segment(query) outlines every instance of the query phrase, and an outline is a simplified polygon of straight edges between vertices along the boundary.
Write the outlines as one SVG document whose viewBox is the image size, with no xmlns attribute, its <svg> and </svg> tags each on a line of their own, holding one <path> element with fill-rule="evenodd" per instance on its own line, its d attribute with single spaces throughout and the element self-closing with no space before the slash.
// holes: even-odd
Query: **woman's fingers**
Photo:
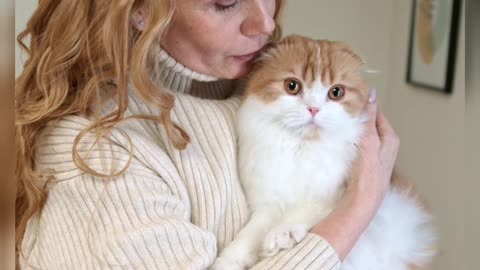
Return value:
<svg viewBox="0 0 480 270">
<path fill-rule="evenodd" d="M 376 127 L 382 146 L 382 152 L 389 152 L 396 157 L 400 143 L 399 137 L 394 130 L 392 126 L 388 120 L 382 112 L 378 111 L 376 119 Z"/>
<path fill-rule="evenodd" d="M 379 148 L 380 142 L 376 126 L 377 119 L 377 115 L 378 107 L 376 101 L 376 93 L 374 89 L 370 93 L 370 97 L 369 102 L 366 107 L 365 110 L 367 121 L 365 124 L 365 133 L 363 137 L 362 144 L 362 148 L 366 148 L 369 149 L 365 152 L 370 152 L 375 151 Z"/>
<path fill-rule="evenodd" d="M 388 184 L 397 157 L 399 146 L 399 140 L 392 126 L 386 117 L 378 108 L 376 101 L 376 93 L 374 89 L 371 92 L 369 102 L 366 108 L 366 112 L 368 120 L 365 124 L 366 132 L 365 132 L 360 150 L 360 156 L 367 161 L 370 161 L 374 163 L 367 162 L 365 163 L 376 168 L 380 174 L 380 178 Z"/>
<path fill-rule="evenodd" d="M 381 137 L 394 137 L 397 135 L 396 134 L 392 126 L 388 120 L 385 116 L 381 111 L 377 111 L 376 120 L 376 127 L 380 138 Z"/>
<path fill-rule="evenodd" d="M 368 119 L 366 126 L 366 139 L 372 141 L 378 141 L 380 148 L 384 151 L 395 152 L 395 155 L 399 147 L 399 139 L 392 126 L 388 120 L 382 112 L 378 108 L 376 100 L 376 90 L 371 88 L 370 92 L 369 103 L 367 104 L 366 111 Z"/>
<path fill-rule="evenodd" d="M 370 90 L 370 95 L 368 105 L 367 103 L 366 111 L 368 119 L 367 126 L 368 126 L 368 130 L 371 131 L 375 130 L 376 125 L 377 107 L 376 96 L 376 92 L 375 88 Z"/>
</svg>

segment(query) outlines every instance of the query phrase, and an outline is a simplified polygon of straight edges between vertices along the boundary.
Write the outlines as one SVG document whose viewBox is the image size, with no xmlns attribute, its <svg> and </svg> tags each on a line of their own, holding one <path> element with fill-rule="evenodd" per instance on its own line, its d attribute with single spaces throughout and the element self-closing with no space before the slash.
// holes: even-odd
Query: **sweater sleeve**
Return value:
<svg viewBox="0 0 480 270">
<path fill-rule="evenodd" d="M 56 178 L 46 185 L 49 191 L 47 200 L 41 214 L 31 220 L 27 226 L 27 232 L 22 244 L 23 257 L 21 261 L 22 269 L 200 269 L 205 270 L 213 263 L 217 252 L 215 235 L 189 222 L 191 215 L 189 196 L 174 166 L 169 166 L 167 161 L 163 162 L 162 177 L 158 172 L 136 158 L 131 161 L 128 171 L 122 175 L 105 179 L 84 173 L 78 169 L 72 160 L 72 140 L 78 119 L 69 123 L 62 123 L 66 128 L 56 128 L 40 146 L 37 152 L 36 164 L 39 171 L 49 172 Z M 97 172 L 118 171 L 129 159 L 127 144 L 106 144 L 100 141 L 92 152 L 88 145 L 79 145 L 80 153 Z M 159 149 L 156 159 L 160 162 L 165 158 Z M 92 138 L 86 137 L 84 142 L 92 142 Z M 101 148 L 109 151 L 95 151 Z M 142 141 L 133 141 L 138 145 Z"/>
<path fill-rule="evenodd" d="M 168 187 L 159 178 L 127 174 L 104 182 L 94 177 L 83 176 L 56 184 L 50 191 L 48 201 L 42 214 L 41 225 L 44 230 L 41 241 L 49 246 L 48 250 L 35 249 L 37 262 L 29 262 L 46 269 L 113 269 L 118 268 L 141 269 L 208 269 L 216 257 L 216 240 L 213 234 L 190 223 L 186 217 L 188 213 L 185 203 L 170 192 Z M 291 250 L 281 252 L 275 256 L 264 259 L 254 266 L 253 270 L 302 269 L 316 269 L 327 270 L 340 268 L 340 263 L 334 251 L 324 239 L 310 233 L 304 240 Z"/>
<path fill-rule="evenodd" d="M 250 269 L 255 270 L 308 270 L 312 269 L 319 270 L 334 270 L 341 268 L 341 263 L 335 251 L 326 240 L 315 234 L 309 233 L 305 238 L 293 248 L 289 250 L 285 250 L 280 252 L 274 256 L 265 258 L 259 262 L 253 267 Z"/>
<path fill-rule="evenodd" d="M 213 261 L 216 255 L 216 240 L 214 235 L 190 223 L 187 217 L 188 212 L 186 203 L 170 192 L 168 187 L 158 178 L 141 175 L 127 174 L 107 181 L 85 176 L 58 183 L 50 191 L 48 201 L 42 214 L 41 225 L 43 230 L 41 242 L 48 243 L 49 250 L 40 251 L 48 262 L 42 263 L 43 269 L 113 269 L 117 268 L 138 269 L 206 269 Z"/>
</svg>

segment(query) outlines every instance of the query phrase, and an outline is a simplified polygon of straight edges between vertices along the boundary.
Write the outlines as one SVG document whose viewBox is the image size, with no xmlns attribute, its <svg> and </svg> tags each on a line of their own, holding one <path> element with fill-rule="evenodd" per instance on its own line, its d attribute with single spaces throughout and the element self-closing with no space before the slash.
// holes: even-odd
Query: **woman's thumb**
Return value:
<svg viewBox="0 0 480 270">
<path fill-rule="evenodd" d="M 371 89 L 370 92 L 369 101 L 366 107 L 366 114 L 368 121 L 368 126 L 371 127 L 376 127 L 377 104 L 376 101 L 376 91 L 375 89 Z"/>
</svg>

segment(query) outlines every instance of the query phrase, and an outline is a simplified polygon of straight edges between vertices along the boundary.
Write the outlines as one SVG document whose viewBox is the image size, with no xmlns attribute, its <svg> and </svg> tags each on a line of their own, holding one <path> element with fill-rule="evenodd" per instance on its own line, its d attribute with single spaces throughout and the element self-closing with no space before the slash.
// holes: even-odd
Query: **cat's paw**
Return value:
<svg viewBox="0 0 480 270">
<path fill-rule="evenodd" d="M 227 246 L 215 260 L 213 264 L 209 270 L 243 270 L 248 268 L 256 262 L 258 258 L 253 250 L 250 250 L 238 244 L 238 242 L 233 242 L 231 245 Z"/>
<path fill-rule="evenodd" d="M 268 233 L 263 242 L 262 255 L 264 257 L 272 256 L 276 254 L 280 251 L 284 249 L 290 249 L 305 238 L 308 232 L 309 227 L 305 224 L 284 224 L 286 225 L 281 225 L 274 228 Z"/>
<path fill-rule="evenodd" d="M 213 264 L 209 269 L 210 270 L 244 270 L 244 266 L 234 261 L 223 257 L 220 257 L 216 259 Z"/>
</svg>

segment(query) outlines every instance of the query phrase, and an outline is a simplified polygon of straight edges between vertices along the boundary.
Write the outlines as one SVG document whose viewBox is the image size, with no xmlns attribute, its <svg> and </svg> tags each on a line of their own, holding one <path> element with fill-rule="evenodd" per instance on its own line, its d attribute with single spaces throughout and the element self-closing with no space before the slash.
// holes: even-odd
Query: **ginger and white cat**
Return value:
<svg viewBox="0 0 480 270">
<path fill-rule="evenodd" d="M 250 220 L 237 236 L 221 253 L 214 264 L 213 269 L 244 269 L 253 265 L 262 256 L 271 256 L 283 249 L 288 249 L 301 241 L 312 227 L 328 215 L 344 192 L 350 167 L 357 154 L 356 144 L 360 141 L 365 120 L 364 109 L 369 99 L 369 88 L 363 77 L 365 63 L 347 46 L 339 42 L 318 41 L 298 36 L 291 36 L 283 40 L 267 51 L 261 58 L 249 82 L 238 116 L 239 148 L 239 165 L 242 184 L 247 197 L 251 212 Z M 342 264 L 342 270 L 402 270 L 423 268 L 430 262 L 434 253 L 435 235 L 432 228 L 430 215 L 406 188 L 393 184 L 376 216 Z"/>
</svg>

